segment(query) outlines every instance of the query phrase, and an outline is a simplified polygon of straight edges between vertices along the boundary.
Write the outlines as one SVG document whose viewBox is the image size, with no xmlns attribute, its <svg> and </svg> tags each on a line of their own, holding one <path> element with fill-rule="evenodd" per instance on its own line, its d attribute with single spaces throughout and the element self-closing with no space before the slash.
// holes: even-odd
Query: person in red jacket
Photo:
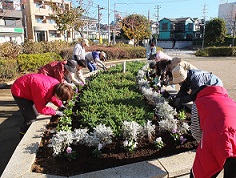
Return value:
<svg viewBox="0 0 236 178">
<path fill-rule="evenodd" d="M 64 83 L 62 82 L 69 84 L 73 86 L 73 84 L 76 85 L 81 85 L 81 83 L 85 84 L 85 80 L 82 73 L 82 69 L 86 67 L 86 65 L 85 60 L 80 60 L 76 61 L 72 60 L 69 60 L 65 61 L 55 61 L 47 64 L 39 69 L 38 73 L 50 76 L 57 79 L 60 83 Z"/>
<path fill-rule="evenodd" d="M 61 116 L 64 114 L 60 111 L 57 111 L 50 107 L 46 106 L 48 102 L 52 102 L 56 106 L 63 107 L 62 101 L 68 101 L 72 99 L 73 93 L 73 89 L 68 85 L 60 82 L 54 78 L 45 75 L 39 74 L 26 74 L 15 80 L 15 81 L 11 87 L 11 92 L 15 101 L 19 108 L 24 119 L 23 123 L 20 129 L 20 133 L 21 139 L 25 133 L 28 129 L 32 122 L 36 120 L 37 112 L 45 115 L 56 115 Z"/>
<path fill-rule="evenodd" d="M 205 178 L 216 177 L 224 168 L 224 178 L 231 178 L 236 177 L 236 114 L 236 103 L 228 95 L 226 89 L 220 86 L 201 86 L 199 90 L 193 97 L 194 102 L 192 106 L 191 127 L 190 125 L 191 132 L 194 138 L 199 142 L 194 161 L 190 177 L 199 178 Z"/>
</svg>

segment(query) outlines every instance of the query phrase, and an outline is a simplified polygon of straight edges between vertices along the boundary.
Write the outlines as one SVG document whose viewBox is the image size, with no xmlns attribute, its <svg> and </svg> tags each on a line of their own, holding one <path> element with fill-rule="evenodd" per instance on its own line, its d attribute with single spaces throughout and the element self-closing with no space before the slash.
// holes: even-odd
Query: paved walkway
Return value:
<svg viewBox="0 0 236 178">
<path fill-rule="evenodd" d="M 18 131 L 21 124 L 23 120 L 13 99 L 10 92 L 10 84 L 2 88 L 0 84 L 0 175 L 1 175 L 10 158 L 19 142 L 19 136 Z M 223 82 L 225 87 L 228 91 L 230 96 L 236 101 L 236 83 L 235 78 L 236 70 L 236 58 L 230 57 L 197 57 L 193 56 L 193 51 L 185 51 L 167 50 L 166 52 L 173 57 L 178 56 L 194 65 L 200 69 L 206 70 L 212 72 L 221 78 Z"/>
</svg>

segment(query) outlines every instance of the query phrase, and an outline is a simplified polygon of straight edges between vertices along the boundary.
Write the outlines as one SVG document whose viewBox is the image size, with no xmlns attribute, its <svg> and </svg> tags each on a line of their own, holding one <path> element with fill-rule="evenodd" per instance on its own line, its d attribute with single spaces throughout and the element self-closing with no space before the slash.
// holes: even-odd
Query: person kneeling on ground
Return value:
<svg viewBox="0 0 236 178">
<path fill-rule="evenodd" d="M 73 89 L 68 85 L 63 83 L 59 83 L 59 81 L 52 77 L 40 74 L 26 74 L 15 80 L 11 88 L 11 92 L 15 101 L 19 108 L 24 119 L 23 123 L 20 129 L 20 139 L 24 135 L 33 121 L 35 121 L 38 113 L 48 115 L 54 115 L 63 116 L 63 112 L 55 110 L 53 108 L 46 106 L 48 102 L 52 102 L 56 106 L 60 108 L 64 107 L 62 101 L 68 101 L 72 99 L 73 93 Z"/>
<path fill-rule="evenodd" d="M 106 57 L 106 53 L 102 51 L 101 52 L 99 51 L 94 51 L 92 52 L 87 52 L 85 56 L 86 63 L 88 68 L 90 72 L 97 70 L 97 66 L 95 65 L 97 65 L 105 70 L 107 69 L 105 65 L 102 61 L 102 60 L 105 61 Z"/>
<path fill-rule="evenodd" d="M 190 128 L 193 136 L 199 143 L 197 148 L 195 157 L 193 165 L 191 172 L 190 178 L 204 178 L 216 177 L 224 168 L 224 178 L 236 178 L 236 111 L 236 104 L 228 95 L 226 89 L 220 86 L 203 86 L 199 88 L 199 90 L 192 98 L 194 102 L 192 106 L 191 120 L 191 124 Z"/>
</svg>

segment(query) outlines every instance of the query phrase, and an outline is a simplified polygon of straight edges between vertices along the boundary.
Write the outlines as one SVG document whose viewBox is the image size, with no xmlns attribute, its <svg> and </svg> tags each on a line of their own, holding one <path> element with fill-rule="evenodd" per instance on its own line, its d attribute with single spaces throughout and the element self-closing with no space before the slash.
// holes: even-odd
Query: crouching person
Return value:
<svg viewBox="0 0 236 178">
<path fill-rule="evenodd" d="M 192 107 L 191 126 L 190 125 L 191 132 L 194 138 L 199 142 L 194 161 L 190 177 L 199 178 L 209 178 L 216 177 L 220 171 L 224 169 L 224 178 L 236 178 L 236 111 L 236 103 L 230 98 L 228 96 L 226 89 L 220 86 L 202 86 L 197 93 L 193 95 L 193 99 L 194 103 Z"/>
<path fill-rule="evenodd" d="M 22 125 L 20 129 L 20 137 L 22 138 L 28 129 L 32 122 L 36 120 L 37 113 L 48 115 L 56 115 L 61 116 L 64 114 L 60 111 L 54 110 L 53 108 L 46 106 L 48 102 L 52 102 L 55 106 L 59 107 L 63 107 L 62 101 L 68 101 L 72 99 L 73 93 L 73 89 L 68 85 L 63 83 L 59 83 L 57 79 L 44 75 L 40 74 L 27 74 L 15 80 L 11 88 L 11 92 L 20 110 L 24 120 Z M 36 110 L 37 112 L 35 112 L 35 108 Z"/>
</svg>

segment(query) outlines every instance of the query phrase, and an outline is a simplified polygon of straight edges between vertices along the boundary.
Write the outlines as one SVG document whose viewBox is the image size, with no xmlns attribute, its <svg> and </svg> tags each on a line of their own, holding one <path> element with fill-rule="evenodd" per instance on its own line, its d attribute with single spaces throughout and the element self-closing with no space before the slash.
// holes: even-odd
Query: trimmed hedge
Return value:
<svg viewBox="0 0 236 178">
<path fill-rule="evenodd" d="M 196 56 L 236 56 L 236 47 L 206 47 L 208 48 L 198 50 L 196 53 Z"/>
<path fill-rule="evenodd" d="M 22 54 L 18 55 L 17 60 L 18 65 L 19 69 L 19 72 L 34 72 L 40 68 L 40 67 L 45 65 L 53 61 L 60 61 L 62 60 L 61 56 L 55 53 L 44 53 L 40 54 Z"/>
<path fill-rule="evenodd" d="M 0 81 L 3 82 L 7 81 L 14 78 L 18 75 L 18 65 L 16 60 L 9 58 L 1 58 L 0 61 Z"/>
</svg>

